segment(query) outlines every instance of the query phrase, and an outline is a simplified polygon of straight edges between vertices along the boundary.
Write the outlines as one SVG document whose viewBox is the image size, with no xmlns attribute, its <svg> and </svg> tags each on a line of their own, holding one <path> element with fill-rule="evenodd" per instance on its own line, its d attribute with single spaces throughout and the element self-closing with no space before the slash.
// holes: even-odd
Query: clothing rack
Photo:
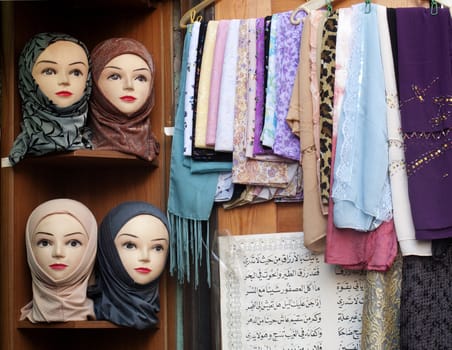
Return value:
<svg viewBox="0 0 452 350">
<path fill-rule="evenodd" d="M 302 10 L 308 13 L 311 11 L 319 9 L 332 4 L 335 0 L 310 0 L 299 6 L 292 12 L 291 17 L 291 24 L 298 25 L 301 21 L 300 19 L 296 18 L 297 14 Z M 452 15 L 452 0 L 430 0 L 431 7 L 435 7 L 438 3 L 445 7 L 449 7 Z M 370 0 L 365 0 L 366 4 L 370 5 Z M 435 14 L 433 11 L 431 15 Z"/>
</svg>

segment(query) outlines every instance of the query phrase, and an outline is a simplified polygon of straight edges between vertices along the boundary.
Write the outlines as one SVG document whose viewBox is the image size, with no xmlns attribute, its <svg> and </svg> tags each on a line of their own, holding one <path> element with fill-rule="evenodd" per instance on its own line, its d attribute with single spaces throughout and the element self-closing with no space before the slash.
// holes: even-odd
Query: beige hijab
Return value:
<svg viewBox="0 0 452 350">
<path fill-rule="evenodd" d="M 87 286 L 95 261 L 97 246 L 97 222 L 91 211 L 83 204 L 74 200 L 65 198 L 50 200 L 39 205 L 30 215 L 27 222 L 25 236 L 28 263 L 31 270 L 33 299 L 21 309 L 21 320 L 27 318 L 32 322 L 59 322 L 94 319 L 93 301 L 87 298 Z M 60 280 L 53 280 L 38 264 L 32 250 L 32 235 L 39 223 L 46 217 L 53 214 L 63 214 L 69 214 L 79 221 L 86 231 L 88 236 L 88 245 L 80 265 L 68 276 Z"/>
</svg>

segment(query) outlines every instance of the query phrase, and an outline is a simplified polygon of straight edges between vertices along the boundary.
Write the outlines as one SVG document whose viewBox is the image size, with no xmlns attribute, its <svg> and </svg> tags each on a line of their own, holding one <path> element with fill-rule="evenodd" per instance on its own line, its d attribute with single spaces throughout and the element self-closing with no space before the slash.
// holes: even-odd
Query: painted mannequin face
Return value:
<svg viewBox="0 0 452 350">
<path fill-rule="evenodd" d="M 121 229 L 118 233 L 114 241 L 122 263 L 127 272 L 134 281 L 139 284 L 146 284 L 158 278 L 164 270 L 168 251 L 168 232 L 164 224 L 157 218 L 151 215 L 143 214 L 130 219 Z"/>
<path fill-rule="evenodd" d="M 101 73 L 97 83 L 100 90 L 109 101 L 120 111 L 125 114 L 130 115 L 139 110 L 145 103 L 151 91 L 152 74 L 146 62 L 139 56 L 132 54 L 124 54 L 116 57 L 109 61 L 104 68 Z"/>
<path fill-rule="evenodd" d="M 87 55 L 82 47 L 73 42 L 61 40 L 49 45 L 37 58 L 32 70 L 32 75 L 41 90 L 53 103 L 59 107 L 68 107 L 80 100 L 83 96 L 87 81 L 89 68 Z"/>
<path fill-rule="evenodd" d="M 59 280 L 68 276 L 78 267 L 81 262 L 88 243 L 88 236 L 81 223 L 72 216 L 68 214 L 60 213 L 62 214 L 53 214 L 46 217 L 38 224 L 32 236 L 32 250 L 37 262 L 46 273 L 55 280 Z"/>
</svg>

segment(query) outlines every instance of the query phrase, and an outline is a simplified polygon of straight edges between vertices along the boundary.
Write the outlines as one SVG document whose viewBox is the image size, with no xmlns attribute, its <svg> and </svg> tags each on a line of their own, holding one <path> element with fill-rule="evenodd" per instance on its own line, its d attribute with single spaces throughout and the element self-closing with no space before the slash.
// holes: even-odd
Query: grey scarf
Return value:
<svg viewBox="0 0 452 350">
<path fill-rule="evenodd" d="M 68 151 L 83 148 L 92 148 L 90 141 L 85 138 L 83 134 L 87 119 L 88 101 L 91 91 L 91 71 L 89 71 L 86 87 L 82 98 L 71 106 L 60 108 L 45 96 L 36 83 L 32 75 L 33 66 L 39 54 L 51 44 L 61 40 L 74 42 L 82 47 L 85 51 L 90 65 L 89 53 L 85 45 L 80 41 L 67 34 L 57 33 L 39 33 L 27 42 L 19 58 L 19 91 L 22 102 L 23 119 L 21 125 L 21 132 L 15 140 L 9 155 L 9 159 L 12 165 L 16 164 L 29 154 L 38 156 L 57 151 Z"/>
</svg>

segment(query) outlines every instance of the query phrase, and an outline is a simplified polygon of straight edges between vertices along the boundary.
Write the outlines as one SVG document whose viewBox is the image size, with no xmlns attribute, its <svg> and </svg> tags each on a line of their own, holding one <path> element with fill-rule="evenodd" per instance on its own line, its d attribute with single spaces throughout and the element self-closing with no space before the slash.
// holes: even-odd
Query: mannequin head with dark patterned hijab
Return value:
<svg viewBox="0 0 452 350">
<path fill-rule="evenodd" d="M 100 224 L 98 240 L 98 249 L 96 269 L 96 284 L 89 289 L 89 295 L 94 301 L 94 306 L 97 320 L 108 320 L 119 325 L 141 329 L 146 329 L 155 326 L 158 321 L 157 314 L 160 309 L 158 280 L 165 267 L 168 251 L 169 242 L 168 223 L 165 215 L 157 208 L 146 202 L 133 201 L 121 203 L 107 214 Z"/>
<path fill-rule="evenodd" d="M 61 33 L 39 33 L 29 40 L 24 47 L 19 58 L 19 74 L 18 85 L 22 106 L 22 115 L 21 132 L 15 140 L 9 155 L 10 164 L 15 165 L 28 154 L 38 156 L 53 152 L 68 151 L 84 148 L 91 148 L 90 142 L 84 135 L 87 121 L 88 103 L 91 92 L 91 83 L 90 58 L 86 46 L 79 40 L 69 35 Z"/>
<path fill-rule="evenodd" d="M 72 199 L 57 198 L 42 203 L 34 209 L 27 220 L 25 238 L 28 264 L 31 271 L 33 299 L 21 309 L 21 320 L 26 318 L 33 322 L 62 322 L 95 319 L 93 303 L 87 296 L 88 283 L 94 266 L 97 247 L 97 222 L 93 214 L 84 204 Z"/>
<path fill-rule="evenodd" d="M 133 39 L 127 38 L 112 38 L 99 43 L 92 51 L 93 87 L 93 95 L 90 101 L 90 127 L 92 131 L 93 146 L 97 149 L 114 150 L 134 155 L 140 158 L 150 161 L 159 153 L 159 145 L 151 130 L 150 113 L 154 105 L 154 85 L 155 71 L 153 59 L 151 55 L 143 44 Z"/>
</svg>

